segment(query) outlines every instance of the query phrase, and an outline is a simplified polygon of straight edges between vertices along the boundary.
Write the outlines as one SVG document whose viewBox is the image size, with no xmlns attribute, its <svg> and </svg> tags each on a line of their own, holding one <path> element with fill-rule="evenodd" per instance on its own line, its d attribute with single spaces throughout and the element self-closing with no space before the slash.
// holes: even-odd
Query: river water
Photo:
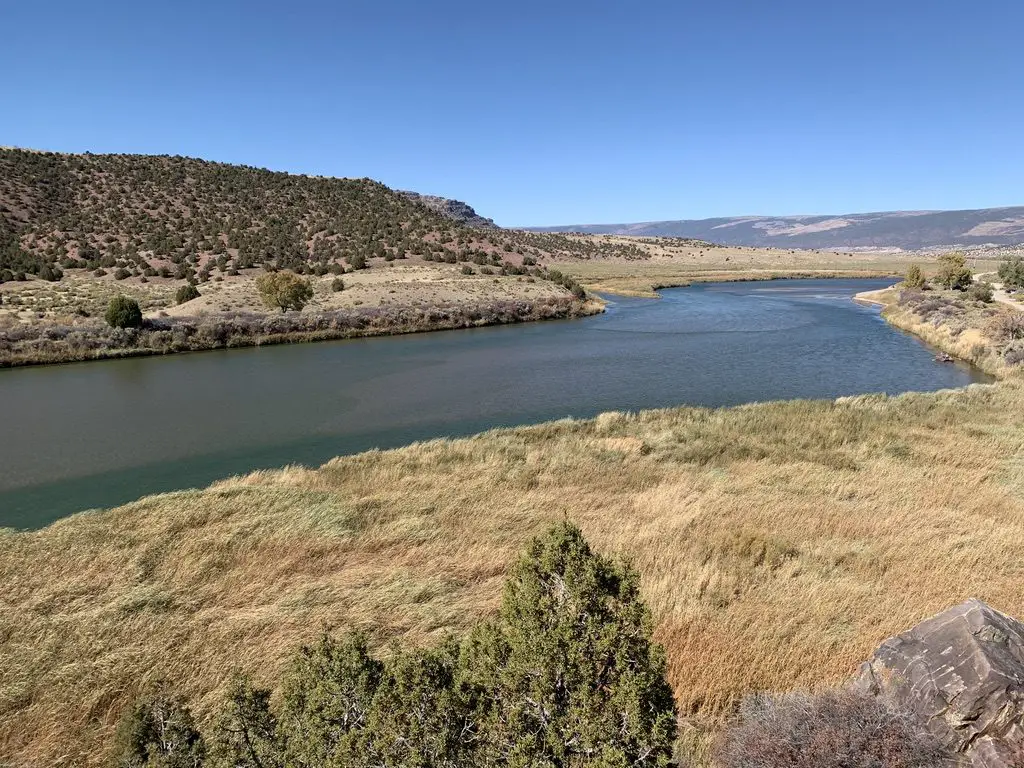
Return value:
<svg viewBox="0 0 1024 768">
<path fill-rule="evenodd" d="M 887 286 L 888 280 L 794 280 L 700 285 L 664 291 L 662 300 L 614 299 L 606 314 L 583 319 L 381 338 L 257 348 L 0 371 L 0 527 L 33 528 L 82 509 L 113 506 L 146 494 L 203 485 L 232 474 L 293 463 L 316 465 L 339 454 L 570 416 L 589 417 L 606 410 L 630 410 L 683 404 L 717 406 L 757 401 L 957 387 L 989 378 L 968 366 L 936 363 L 933 349 L 885 324 L 876 309 L 851 301 L 854 293 Z"/>
</svg>

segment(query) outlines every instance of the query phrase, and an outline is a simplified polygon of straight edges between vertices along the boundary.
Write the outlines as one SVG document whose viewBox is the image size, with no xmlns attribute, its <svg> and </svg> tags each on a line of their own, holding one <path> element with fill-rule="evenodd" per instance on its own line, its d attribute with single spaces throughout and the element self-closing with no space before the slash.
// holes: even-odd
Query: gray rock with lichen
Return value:
<svg viewBox="0 0 1024 768">
<path fill-rule="evenodd" d="M 908 631 L 886 640 L 860 669 L 854 686 L 875 694 L 886 693 L 919 715 L 938 739 L 963 758 L 963 764 L 972 768 L 1008 768 L 1024 757 L 1024 624 L 973 598 L 923 622 Z"/>
</svg>

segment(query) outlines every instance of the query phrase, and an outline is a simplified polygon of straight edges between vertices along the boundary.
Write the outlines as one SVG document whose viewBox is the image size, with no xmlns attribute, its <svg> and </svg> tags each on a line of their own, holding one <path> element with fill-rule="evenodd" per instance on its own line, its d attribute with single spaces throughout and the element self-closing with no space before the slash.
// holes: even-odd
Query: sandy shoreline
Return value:
<svg viewBox="0 0 1024 768">
<path fill-rule="evenodd" d="M 888 293 L 896 289 L 897 284 L 885 288 L 872 291 L 861 292 L 853 296 L 853 300 L 856 301 L 882 307 L 888 306 L 891 302 L 886 299 Z"/>
</svg>

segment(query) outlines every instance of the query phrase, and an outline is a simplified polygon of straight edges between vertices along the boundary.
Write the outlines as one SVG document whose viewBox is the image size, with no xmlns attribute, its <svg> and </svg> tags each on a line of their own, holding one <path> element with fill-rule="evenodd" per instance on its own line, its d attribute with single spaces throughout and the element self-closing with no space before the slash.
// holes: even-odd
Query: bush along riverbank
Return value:
<svg viewBox="0 0 1024 768">
<path fill-rule="evenodd" d="M 952 291 L 926 291 L 896 287 L 889 291 L 873 294 L 871 299 L 883 305 L 882 316 L 894 326 L 917 336 L 946 353 L 969 362 L 995 377 L 1003 377 L 1024 371 L 1024 311 L 1005 305 L 975 300 L 966 294 Z"/>
<path fill-rule="evenodd" d="M 901 282 L 886 289 L 859 293 L 855 299 L 882 306 L 882 317 L 893 326 L 917 336 L 948 355 L 961 359 L 998 378 L 1020 374 L 1024 360 L 1024 309 L 1015 295 L 1024 282 L 1024 267 L 1019 257 L 1006 258 L 1001 263 L 997 273 L 1002 283 L 992 284 L 971 272 L 963 253 L 953 252 L 939 257 L 928 278 L 919 265 L 911 264 Z"/>
<path fill-rule="evenodd" d="M 9 367 L 164 354 L 252 346 L 400 334 L 587 316 L 604 311 L 600 302 L 572 297 L 557 297 L 532 301 L 504 301 L 467 305 L 412 306 L 346 309 L 312 314 L 278 314 L 236 313 L 190 318 L 160 318 L 144 320 L 140 327 L 116 328 L 97 320 L 84 320 L 75 324 L 20 325 L 0 330 L 0 367 Z"/>
</svg>

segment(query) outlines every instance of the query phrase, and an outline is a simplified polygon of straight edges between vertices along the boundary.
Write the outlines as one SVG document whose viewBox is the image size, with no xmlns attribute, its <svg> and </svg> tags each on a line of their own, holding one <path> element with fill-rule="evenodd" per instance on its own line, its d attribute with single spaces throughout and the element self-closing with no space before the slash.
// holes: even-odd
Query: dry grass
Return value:
<svg viewBox="0 0 1024 768">
<path fill-rule="evenodd" d="M 1013 380 L 942 393 L 761 404 L 718 410 L 687 408 L 562 422 L 337 459 L 317 470 L 293 468 L 228 480 L 211 488 L 151 497 L 109 512 L 77 515 L 38 532 L 0 535 L 0 749 L 17 765 L 99 765 L 120 710 L 146 681 L 166 676 L 191 697 L 202 718 L 214 709 L 231 667 L 238 665 L 271 682 L 291 650 L 327 625 L 368 627 L 379 641 L 425 642 L 448 630 L 458 631 L 497 606 L 503 573 L 527 537 L 564 516 L 580 524 L 596 547 L 634 559 L 670 661 L 670 680 L 697 742 L 748 691 L 812 686 L 842 679 L 883 639 L 950 605 L 975 595 L 1012 614 L 1024 614 L 1024 560 L 1024 427 L 1012 417 L 1024 404 L 1024 384 Z"/>
<path fill-rule="evenodd" d="M 772 248 L 734 247 L 663 246 L 667 240 L 610 236 L 593 236 L 599 240 L 633 243 L 650 255 L 643 261 L 612 259 L 567 262 L 558 266 L 562 271 L 572 275 L 590 290 L 626 295 L 654 297 L 658 288 L 684 286 L 694 282 L 713 282 L 731 280 L 763 280 L 776 278 L 883 277 L 903 274 L 911 263 L 918 263 L 928 274 L 934 271 L 936 254 L 889 251 L 809 251 Z M 971 258 L 968 263 L 975 269 L 992 269 L 992 258 Z"/>
<path fill-rule="evenodd" d="M 412 333 L 585 316 L 603 311 L 604 303 L 596 299 L 579 301 L 566 292 L 563 297 L 541 298 L 531 301 L 496 301 L 484 304 L 465 303 L 449 305 L 356 307 L 308 313 L 218 313 L 189 317 L 146 320 L 140 329 L 115 329 L 98 320 L 83 321 L 67 325 L 24 325 L 6 329 L 0 326 L 0 368 L 18 366 L 167 354 L 181 352 Z"/>
<path fill-rule="evenodd" d="M 462 265 L 392 262 L 341 276 L 345 287 L 343 291 L 333 292 L 330 286 L 336 276 L 310 277 L 314 292 L 313 298 L 303 311 L 307 314 L 363 306 L 429 306 L 472 305 L 502 301 L 531 301 L 569 296 L 568 291 L 548 281 L 520 276 L 503 276 L 479 274 L 465 275 L 460 272 Z M 166 315 L 182 317 L 214 314 L 235 311 L 266 312 L 255 285 L 255 278 L 261 271 L 253 270 L 251 274 L 202 285 L 200 299 L 167 309 Z M 480 266 L 469 264 L 476 271 Z"/>
<path fill-rule="evenodd" d="M 67 274 L 60 282 L 49 282 L 37 279 L 0 284 L 0 329 L 18 324 L 48 323 L 55 320 L 62 321 L 82 316 L 102 317 L 111 298 L 123 294 L 136 299 L 144 311 L 152 314 L 173 305 L 175 289 L 184 282 L 156 279 L 144 284 L 136 280 L 115 281 L 113 277 L 97 278 L 90 274 Z"/>
<path fill-rule="evenodd" d="M 37 279 L 0 284 L 0 329 L 17 324 L 45 324 L 81 316 L 102 317 L 111 298 L 123 293 L 138 300 L 147 317 L 195 317 L 239 312 L 268 313 L 255 287 L 255 279 L 264 271 L 250 268 L 235 276 L 224 276 L 199 285 L 200 298 L 179 306 L 174 304 L 174 294 L 185 281 L 153 277 L 145 284 L 134 278 L 116 282 L 111 275 L 101 277 L 75 272 L 54 283 Z M 480 266 L 469 264 L 478 273 L 471 276 L 460 273 L 462 266 L 421 262 L 378 262 L 373 268 L 343 275 L 345 290 L 336 293 L 330 288 L 335 275 L 309 278 L 314 288 L 314 297 L 304 310 L 306 314 L 358 307 L 392 307 L 470 305 L 503 301 L 531 301 L 568 296 L 567 290 L 548 281 L 527 276 L 506 276 L 479 274 Z"/>
<path fill-rule="evenodd" d="M 785 278 L 859 278 L 886 277 L 898 274 L 907 265 L 887 267 L 884 263 L 872 268 L 835 268 L 827 266 L 806 267 L 768 266 L 759 267 L 747 266 L 707 268 L 696 264 L 684 262 L 659 261 L 624 263 L 606 261 L 602 262 L 583 262 L 559 265 L 559 269 L 571 275 L 592 291 L 639 297 L 658 297 L 658 289 L 685 286 L 697 282 L 716 282 L 738 280 L 767 280 Z"/>
</svg>

